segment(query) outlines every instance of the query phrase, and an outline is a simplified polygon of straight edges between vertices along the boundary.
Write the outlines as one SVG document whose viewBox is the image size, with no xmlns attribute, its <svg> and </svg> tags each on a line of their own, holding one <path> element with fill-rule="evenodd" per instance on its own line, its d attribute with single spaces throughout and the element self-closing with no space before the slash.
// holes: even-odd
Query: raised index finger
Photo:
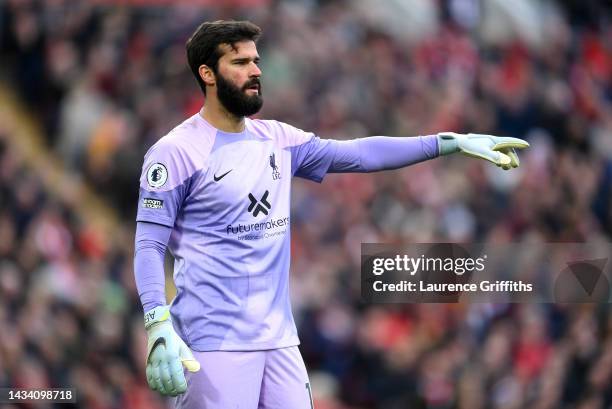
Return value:
<svg viewBox="0 0 612 409">
<path fill-rule="evenodd" d="M 523 149 L 530 146 L 528 142 L 524 140 L 519 138 L 509 137 L 496 137 L 495 144 L 492 148 L 494 150 L 509 148 Z"/>
</svg>

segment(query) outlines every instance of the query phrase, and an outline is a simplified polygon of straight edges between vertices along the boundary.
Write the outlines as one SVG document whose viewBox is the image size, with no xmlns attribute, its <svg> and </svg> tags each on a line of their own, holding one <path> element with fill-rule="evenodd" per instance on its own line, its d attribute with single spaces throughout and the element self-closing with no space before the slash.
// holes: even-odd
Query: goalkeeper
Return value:
<svg viewBox="0 0 612 409">
<path fill-rule="evenodd" d="M 519 139 L 476 134 L 441 133 L 437 135 L 399 138 L 379 136 L 347 141 L 323 140 L 312 134 L 278 121 L 250 119 L 263 105 L 261 77 L 256 42 L 260 34 L 260 28 L 249 22 L 218 21 L 201 24 L 186 44 L 189 65 L 205 96 L 205 103 L 200 111 L 187 119 L 158 141 L 146 154 L 141 177 L 135 244 L 135 279 L 144 310 L 148 342 L 146 374 L 149 386 L 163 395 L 175 396 L 176 408 L 309 409 L 313 405 L 307 373 L 297 346 L 299 342 L 289 300 L 290 232 L 290 188 L 293 175 L 321 183 L 327 173 L 350 172 L 371 172 L 403 167 L 442 155 L 458 153 L 485 160 L 504 169 L 516 167 L 520 164 L 515 149 L 528 147 L 527 142 Z M 170 306 L 166 306 L 163 264 L 166 249 L 170 250 L 175 260 L 174 275 L 177 293 Z"/>
</svg>

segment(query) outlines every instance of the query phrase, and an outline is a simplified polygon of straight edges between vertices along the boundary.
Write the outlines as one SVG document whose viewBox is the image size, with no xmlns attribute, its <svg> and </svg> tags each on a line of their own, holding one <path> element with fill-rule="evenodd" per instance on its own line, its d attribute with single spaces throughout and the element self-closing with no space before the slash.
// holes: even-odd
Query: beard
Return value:
<svg viewBox="0 0 612 409">
<path fill-rule="evenodd" d="M 254 78 L 246 82 L 242 87 L 238 87 L 233 83 L 225 78 L 219 73 L 217 73 L 217 97 L 226 110 L 237 117 L 246 117 L 256 114 L 261 108 L 263 104 L 263 100 L 261 92 L 261 84 L 259 78 Z M 250 95 L 246 94 L 246 90 L 253 85 L 258 85 L 258 93 L 254 95 Z"/>
</svg>

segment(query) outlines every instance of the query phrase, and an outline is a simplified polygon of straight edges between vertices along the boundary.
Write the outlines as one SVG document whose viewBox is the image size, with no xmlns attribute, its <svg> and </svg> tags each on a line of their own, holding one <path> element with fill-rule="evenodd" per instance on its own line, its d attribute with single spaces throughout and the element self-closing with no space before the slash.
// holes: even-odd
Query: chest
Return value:
<svg viewBox="0 0 612 409">
<path fill-rule="evenodd" d="M 285 207 L 284 202 L 288 204 L 291 174 L 291 156 L 288 150 L 279 148 L 273 141 L 241 141 L 220 147 L 211 152 L 206 169 L 192 181 L 188 198 L 187 206 L 216 215 L 246 210 L 252 217 L 257 210 L 257 216 L 264 216 L 273 212 L 276 208 Z"/>
</svg>

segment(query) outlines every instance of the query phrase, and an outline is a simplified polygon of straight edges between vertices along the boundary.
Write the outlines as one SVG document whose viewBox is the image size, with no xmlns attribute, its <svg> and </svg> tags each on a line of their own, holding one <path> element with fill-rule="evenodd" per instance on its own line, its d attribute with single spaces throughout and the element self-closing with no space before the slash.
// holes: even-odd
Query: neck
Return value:
<svg viewBox="0 0 612 409">
<path fill-rule="evenodd" d="M 227 111 L 220 102 L 216 98 L 212 97 L 213 98 L 207 98 L 205 103 L 200 112 L 201 116 L 214 127 L 224 132 L 237 133 L 242 132 L 245 128 L 245 121 L 244 117 L 238 117 Z"/>
</svg>

